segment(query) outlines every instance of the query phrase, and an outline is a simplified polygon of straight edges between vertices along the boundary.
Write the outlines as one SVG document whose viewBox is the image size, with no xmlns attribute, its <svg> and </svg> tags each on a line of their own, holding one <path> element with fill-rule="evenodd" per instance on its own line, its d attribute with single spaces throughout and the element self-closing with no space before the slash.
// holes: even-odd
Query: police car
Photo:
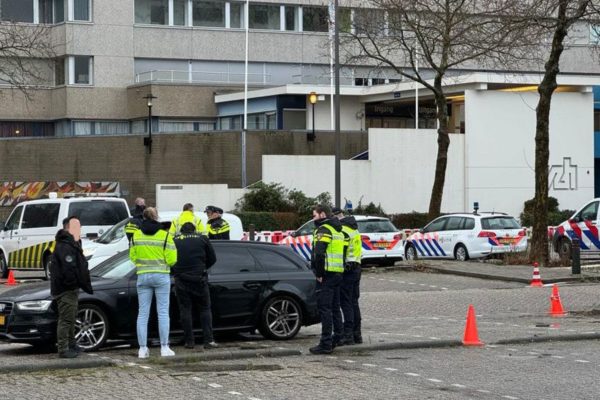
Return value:
<svg viewBox="0 0 600 400">
<path fill-rule="evenodd" d="M 600 241 L 598 227 L 600 223 L 598 216 L 598 210 L 600 202 L 600 197 L 590 201 L 578 210 L 568 220 L 561 223 L 555 230 L 552 241 L 554 250 L 562 257 L 570 258 L 571 252 L 572 241 L 575 237 L 579 240 L 581 252 L 600 251 Z"/>
<path fill-rule="evenodd" d="M 519 252 L 527 250 L 527 240 L 526 233 L 514 217 L 500 213 L 482 213 L 478 214 L 453 214 L 442 216 L 432 221 L 421 230 L 409 236 L 404 245 L 406 260 L 412 260 L 419 257 L 424 258 L 453 258 L 457 260 L 464 261 L 470 258 L 480 258 L 493 254 L 511 252 Z"/>
<path fill-rule="evenodd" d="M 383 265 L 392 265 L 396 261 L 402 260 L 404 253 L 402 241 L 402 234 L 391 222 L 388 218 L 372 216 L 354 215 L 358 225 L 362 243 L 362 258 L 363 264 L 368 264 L 373 263 Z M 312 237 L 315 226 L 312 220 L 303 225 L 289 236 L 280 241 L 279 244 L 291 246 L 294 251 L 305 258 L 306 260 L 310 260 L 312 248 Z"/>
</svg>

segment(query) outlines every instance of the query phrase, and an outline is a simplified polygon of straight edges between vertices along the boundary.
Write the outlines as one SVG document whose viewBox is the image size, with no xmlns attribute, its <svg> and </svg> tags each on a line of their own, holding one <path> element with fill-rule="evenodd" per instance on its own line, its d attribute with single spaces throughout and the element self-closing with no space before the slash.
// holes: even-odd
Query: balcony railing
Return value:
<svg viewBox="0 0 600 400">
<path fill-rule="evenodd" d="M 200 83 L 223 84 L 243 84 L 245 75 L 244 73 L 199 71 L 161 70 L 155 70 L 135 74 L 135 83 L 154 82 L 177 83 Z M 255 84 L 267 85 L 271 84 L 271 75 L 262 73 L 248 73 L 248 83 Z"/>
</svg>

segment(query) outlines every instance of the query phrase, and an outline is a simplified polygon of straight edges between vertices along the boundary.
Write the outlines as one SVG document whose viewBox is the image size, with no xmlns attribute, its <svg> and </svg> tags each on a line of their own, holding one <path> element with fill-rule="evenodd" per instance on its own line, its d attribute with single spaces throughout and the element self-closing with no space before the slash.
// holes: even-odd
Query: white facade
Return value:
<svg viewBox="0 0 600 400">
<path fill-rule="evenodd" d="M 226 211 L 234 210 L 236 201 L 244 194 L 244 189 L 229 189 L 227 184 L 156 184 L 156 206 L 159 211 L 178 211 L 183 209 L 183 205 L 187 203 L 192 203 L 196 212 L 202 212 L 207 205 L 213 205 L 221 208 Z"/>
</svg>

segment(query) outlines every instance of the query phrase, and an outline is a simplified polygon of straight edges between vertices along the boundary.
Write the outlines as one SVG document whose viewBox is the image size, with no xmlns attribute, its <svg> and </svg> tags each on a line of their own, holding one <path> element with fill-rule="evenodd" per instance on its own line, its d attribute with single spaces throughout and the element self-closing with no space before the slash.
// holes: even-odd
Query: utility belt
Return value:
<svg viewBox="0 0 600 400">
<path fill-rule="evenodd" d="M 355 270 L 358 268 L 360 268 L 360 263 L 356 262 L 346 262 L 344 268 L 345 272 L 350 272 Z"/>
</svg>

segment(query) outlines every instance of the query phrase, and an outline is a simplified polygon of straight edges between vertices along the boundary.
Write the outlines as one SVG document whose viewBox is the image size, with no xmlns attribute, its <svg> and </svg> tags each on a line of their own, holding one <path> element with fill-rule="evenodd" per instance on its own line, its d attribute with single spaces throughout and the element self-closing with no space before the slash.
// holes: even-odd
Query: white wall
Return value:
<svg viewBox="0 0 600 400">
<path fill-rule="evenodd" d="M 225 211 L 234 210 L 236 201 L 244 194 L 244 189 L 229 189 L 227 184 L 156 184 L 156 205 L 159 211 L 177 211 L 182 210 L 184 203 L 192 203 L 197 212 L 202 212 L 207 205 L 213 205 L 221 208 Z"/>
<path fill-rule="evenodd" d="M 312 197 L 324 192 L 329 192 L 333 195 L 334 180 L 335 156 L 299 156 L 277 155 L 262 155 L 262 180 L 266 183 L 282 183 L 287 189 L 298 189 L 304 192 L 305 195 Z"/>
<path fill-rule="evenodd" d="M 518 216 L 522 210 L 524 201 L 534 197 L 535 137 L 535 110 L 538 98 L 537 93 L 525 93 L 486 91 L 468 91 L 465 95 L 467 148 L 466 152 L 468 204 L 478 201 L 482 210 L 503 211 Z M 550 182 L 557 172 L 556 182 L 562 175 L 563 158 L 570 157 L 572 165 L 577 165 L 577 183 L 569 188 L 568 175 L 565 176 L 564 190 L 550 189 L 549 194 L 559 200 L 560 208 L 576 209 L 586 200 L 593 198 L 594 190 L 593 98 L 592 93 L 555 93 L 552 101 L 550 123 L 550 165 L 560 165 L 551 171 Z"/>
<path fill-rule="evenodd" d="M 359 102 L 359 97 L 341 96 L 341 107 L 340 124 L 341 130 L 360 130 L 364 128 L 364 116 L 362 118 L 357 118 L 357 113 L 364 114 L 364 104 Z M 320 101 L 315 104 L 315 130 L 332 130 L 331 125 L 331 109 L 330 96 L 326 95 L 324 101 Z M 312 130 L 312 105 L 307 101 L 306 124 L 307 130 Z"/>
</svg>

